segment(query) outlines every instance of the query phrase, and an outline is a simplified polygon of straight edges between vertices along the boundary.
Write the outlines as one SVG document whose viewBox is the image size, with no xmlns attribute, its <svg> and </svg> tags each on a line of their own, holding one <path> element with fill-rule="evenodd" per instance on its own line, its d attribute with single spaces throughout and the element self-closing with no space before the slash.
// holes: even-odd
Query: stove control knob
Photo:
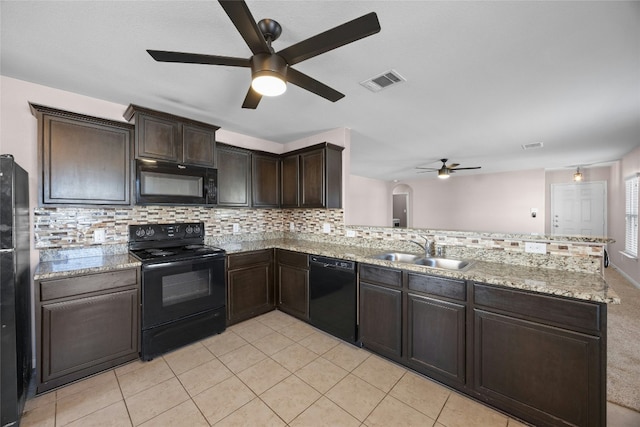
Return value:
<svg viewBox="0 0 640 427">
<path fill-rule="evenodd" d="M 191 225 L 188 225 L 185 230 L 186 232 L 186 234 L 191 234 L 193 231 L 193 229 Z"/>
<path fill-rule="evenodd" d="M 150 237 L 154 235 L 155 233 L 154 229 L 150 227 L 149 227 L 146 232 L 146 235 Z"/>
<path fill-rule="evenodd" d="M 140 227 L 136 229 L 136 233 L 135 233 L 137 237 L 142 237 L 146 234 L 144 229 L 141 227 Z"/>
<path fill-rule="evenodd" d="M 201 229 L 199 225 L 195 225 L 194 228 L 194 232 L 198 234 L 201 232 Z"/>
</svg>

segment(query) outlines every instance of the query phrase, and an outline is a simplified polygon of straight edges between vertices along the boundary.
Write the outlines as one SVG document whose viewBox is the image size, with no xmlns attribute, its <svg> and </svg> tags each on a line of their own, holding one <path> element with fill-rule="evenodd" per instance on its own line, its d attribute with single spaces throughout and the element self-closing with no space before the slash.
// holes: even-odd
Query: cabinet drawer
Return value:
<svg viewBox="0 0 640 427">
<path fill-rule="evenodd" d="M 40 282 L 40 300 L 45 301 L 60 298 L 75 296 L 100 291 L 127 286 L 133 286 L 137 284 L 137 269 L 128 269 L 109 272 L 51 280 Z"/>
<path fill-rule="evenodd" d="M 466 301 L 466 285 L 465 281 L 445 278 L 427 275 L 408 273 L 408 288 L 411 290 L 430 294 L 443 297 L 450 298 L 462 301 Z"/>
<path fill-rule="evenodd" d="M 382 284 L 397 287 L 402 287 L 402 272 L 399 270 L 369 265 L 364 265 L 360 264 L 359 270 L 360 280 L 363 281 Z"/>
<path fill-rule="evenodd" d="M 261 263 L 267 263 L 271 262 L 272 258 L 272 249 L 263 250 L 245 253 L 236 254 L 232 254 L 227 257 L 228 267 L 229 270 L 241 268 L 243 267 Z"/>
<path fill-rule="evenodd" d="M 278 250 L 278 264 L 285 264 L 306 269 L 310 268 L 309 267 L 309 258 L 307 254 L 303 253 L 296 252 L 284 250 Z"/>
<path fill-rule="evenodd" d="M 566 328 L 576 328 L 599 332 L 601 328 L 602 319 L 601 306 L 597 304 L 571 300 L 567 300 L 551 296 L 534 294 L 500 288 L 482 284 L 474 284 L 474 304 L 507 312 L 517 317 L 536 320 Z"/>
</svg>

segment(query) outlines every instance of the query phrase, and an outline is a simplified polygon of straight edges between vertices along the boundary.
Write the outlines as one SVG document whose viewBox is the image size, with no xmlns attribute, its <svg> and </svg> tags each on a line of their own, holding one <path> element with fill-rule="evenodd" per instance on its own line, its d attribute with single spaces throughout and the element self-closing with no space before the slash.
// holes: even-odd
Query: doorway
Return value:
<svg viewBox="0 0 640 427">
<path fill-rule="evenodd" d="M 551 184 L 551 235 L 559 235 L 606 236 L 606 181 L 595 181 L 591 182 L 562 184 Z"/>
<path fill-rule="evenodd" d="M 400 194 L 393 194 L 393 227 L 407 228 L 407 218 L 408 198 L 408 194 L 404 193 Z"/>
</svg>

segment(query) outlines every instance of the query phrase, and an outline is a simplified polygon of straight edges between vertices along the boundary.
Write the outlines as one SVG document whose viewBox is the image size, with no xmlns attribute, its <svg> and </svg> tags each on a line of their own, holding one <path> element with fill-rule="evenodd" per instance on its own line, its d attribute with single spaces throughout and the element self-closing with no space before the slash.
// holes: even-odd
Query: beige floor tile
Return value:
<svg viewBox="0 0 640 427">
<path fill-rule="evenodd" d="M 56 413 L 56 427 L 63 426 L 101 409 L 102 409 L 124 399 L 114 375 L 114 381 L 87 388 L 82 393 L 75 393 L 57 400 Z"/>
<path fill-rule="evenodd" d="M 291 374 L 289 371 L 273 360 L 269 358 L 267 358 L 256 364 L 237 374 L 238 378 L 251 388 L 253 392 L 258 395 L 262 393 L 287 377 Z"/>
<path fill-rule="evenodd" d="M 119 377 L 124 374 L 129 373 L 146 366 L 150 362 L 144 362 L 139 359 L 135 360 L 120 366 L 114 369 L 116 376 Z"/>
<path fill-rule="evenodd" d="M 279 330 L 280 333 L 297 342 L 307 337 L 318 330 L 309 325 L 300 321 L 297 321 Z"/>
<path fill-rule="evenodd" d="M 294 372 L 308 364 L 312 361 L 319 357 L 318 355 L 304 347 L 298 344 L 293 344 L 274 354 L 271 357 L 291 372 Z"/>
<path fill-rule="evenodd" d="M 175 376 L 173 372 L 163 358 L 158 358 L 148 362 L 144 362 L 143 366 L 139 368 L 121 375 L 118 378 L 122 392 L 125 398 L 129 397 L 133 395 L 165 381 Z"/>
<path fill-rule="evenodd" d="M 219 357 L 235 350 L 247 344 L 247 341 L 242 338 L 234 332 L 230 330 L 228 330 L 221 334 L 212 336 L 201 341 L 200 342 L 208 348 L 215 356 Z"/>
<path fill-rule="evenodd" d="M 318 358 L 294 373 L 297 376 L 321 393 L 325 393 L 345 377 L 349 372 L 343 369 L 323 358 Z"/>
<path fill-rule="evenodd" d="M 233 376 L 233 373 L 221 362 L 217 359 L 214 359 L 206 363 L 184 373 L 179 375 L 178 378 L 189 394 L 192 397 L 217 384 Z"/>
<path fill-rule="evenodd" d="M 292 421 L 290 424 L 291 427 L 306 427 L 310 426 L 317 427 L 333 427 L 337 426 L 344 427 L 357 427 L 362 424 L 355 418 L 330 400 L 323 396 Z"/>
<path fill-rule="evenodd" d="M 528 425 L 518 421 L 514 419 L 509 418 L 508 421 L 508 427 L 528 427 Z M 640 424 L 636 423 L 636 424 L 630 425 L 627 427 L 632 427 L 639 426 Z M 625 427 L 617 424 L 612 424 L 620 427 Z"/>
<path fill-rule="evenodd" d="M 209 427 L 209 424 L 195 404 L 192 400 L 187 400 L 179 405 L 161 414 L 142 424 L 141 427 L 175 427 L 179 426 L 198 427 Z"/>
<path fill-rule="evenodd" d="M 263 352 L 268 355 L 272 355 L 281 350 L 295 343 L 294 341 L 277 332 L 274 332 L 260 339 L 253 342 L 254 346 Z"/>
<path fill-rule="evenodd" d="M 367 359 L 372 354 L 363 349 L 342 342 L 321 356 L 326 359 L 348 371 L 351 371 Z"/>
<path fill-rule="evenodd" d="M 132 421 L 135 426 L 147 421 L 168 410 L 189 399 L 189 396 L 177 378 L 172 378 L 125 399 L 126 404 Z"/>
<path fill-rule="evenodd" d="M 317 354 L 322 355 L 336 346 L 341 342 L 337 339 L 329 335 L 319 331 L 316 331 L 304 338 L 299 341 L 299 344 L 307 348 Z"/>
<path fill-rule="evenodd" d="M 105 387 L 112 386 L 117 383 L 115 372 L 112 370 L 75 382 L 57 390 L 56 396 L 58 400 L 71 395 L 85 391 L 94 387 Z"/>
<path fill-rule="evenodd" d="M 430 427 L 434 425 L 435 421 L 422 413 L 390 396 L 386 396 L 367 418 L 364 423 L 367 427 L 385 427 L 392 426 L 415 427 Z"/>
<path fill-rule="evenodd" d="M 56 413 L 56 405 L 55 401 L 47 404 L 40 404 L 24 411 L 21 418 L 20 426 L 25 427 L 55 427 Z"/>
<path fill-rule="evenodd" d="M 321 395 L 314 389 L 295 376 L 292 375 L 280 383 L 263 393 L 260 397 L 267 405 L 287 423 L 291 422 L 295 418 L 317 400 Z"/>
<path fill-rule="evenodd" d="M 407 371 L 406 369 L 395 364 L 387 361 L 375 355 L 372 355 L 368 358 L 356 368 L 354 369 L 352 373 L 357 376 L 385 392 L 389 392 L 391 389 Z"/>
<path fill-rule="evenodd" d="M 240 408 L 216 424 L 214 425 L 217 427 L 245 427 L 249 426 L 272 427 L 283 427 L 286 425 L 283 420 L 279 417 L 263 402 L 259 398 L 255 398 L 250 402 Z"/>
<path fill-rule="evenodd" d="M 264 324 L 257 321 L 253 321 L 245 325 L 244 323 L 240 324 L 239 327 L 233 330 L 235 333 L 250 343 L 258 340 L 274 332 L 274 330 Z"/>
<path fill-rule="evenodd" d="M 199 342 L 176 350 L 164 355 L 163 358 L 176 375 L 178 375 L 203 364 L 215 358 L 215 357 L 204 345 Z"/>
<path fill-rule="evenodd" d="M 252 345 L 248 344 L 222 356 L 218 359 L 229 369 L 234 373 L 238 373 L 259 362 L 267 357 L 266 355 Z"/>
<path fill-rule="evenodd" d="M 432 381 L 411 372 L 407 372 L 393 388 L 388 394 L 403 402 L 433 419 L 437 419 L 449 396 L 450 391 Z"/>
<path fill-rule="evenodd" d="M 352 374 L 349 374 L 335 386 L 325 394 L 325 396 L 355 417 L 360 421 L 364 421 L 385 396 L 385 393 L 375 387 Z"/>
<path fill-rule="evenodd" d="M 69 424 L 68 427 L 131 427 L 132 424 L 124 401 L 119 401 L 107 407 L 92 413 Z"/>
<path fill-rule="evenodd" d="M 234 412 L 255 398 L 256 396 L 247 386 L 240 381 L 237 377 L 234 376 L 206 390 L 193 398 L 194 401 L 209 423 L 213 425 Z"/>
<path fill-rule="evenodd" d="M 507 417 L 487 407 L 460 395 L 456 393 L 451 394 L 438 418 L 438 422 L 449 427 L 467 427 L 471 425 L 478 427 L 506 427 L 508 421 Z"/>
<path fill-rule="evenodd" d="M 274 310 L 270 312 L 260 316 L 255 319 L 274 330 L 277 331 L 294 323 L 298 321 L 297 319 L 287 314 L 277 310 Z"/>
<path fill-rule="evenodd" d="M 636 427 L 640 426 L 640 413 L 624 407 L 608 402 L 607 403 L 607 423 L 609 426 L 622 427 Z"/>
<path fill-rule="evenodd" d="M 26 412 L 35 409 L 39 407 L 48 405 L 56 402 L 56 391 L 52 391 L 47 393 L 29 398 L 26 400 L 23 412 Z"/>
</svg>

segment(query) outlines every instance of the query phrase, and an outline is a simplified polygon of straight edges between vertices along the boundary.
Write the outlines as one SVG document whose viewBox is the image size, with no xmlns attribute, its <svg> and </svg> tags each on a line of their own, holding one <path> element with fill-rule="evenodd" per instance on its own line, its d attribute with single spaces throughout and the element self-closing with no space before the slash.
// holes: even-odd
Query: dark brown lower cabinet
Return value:
<svg viewBox="0 0 640 427">
<path fill-rule="evenodd" d="M 274 309 L 273 249 L 267 249 L 258 251 L 227 255 L 227 262 L 227 287 L 228 291 L 227 302 L 227 324 L 230 325 L 256 316 Z"/>
<path fill-rule="evenodd" d="M 278 264 L 277 277 L 277 288 L 278 300 L 277 305 L 280 310 L 307 321 L 309 320 L 309 268 L 308 255 L 300 253 L 284 250 L 277 250 L 277 260 Z"/>
<path fill-rule="evenodd" d="M 138 358 L 139 340 L 139 277 L 137 268 L 113 272 L 85 275 L 39 282 L 36 305 L 37 309 L 37 394 L 76 380 Z"/>
<path fill-rule="evenodd" d="M 466 357 L 466 305 L 453 303 L 411 293 L 407 293 L 407 364 L 418 371 L 430 375 L 439 380 L 452 381 L 464 385 L 466 381 L 465 369 Z"/>
<path fill-rule="evenodd" d="M 360 318 L 359 335 L 363 346 L 375 352 L 398 361 L 402 356 L 402 290 L 360 282 Z"/>
</svg>

